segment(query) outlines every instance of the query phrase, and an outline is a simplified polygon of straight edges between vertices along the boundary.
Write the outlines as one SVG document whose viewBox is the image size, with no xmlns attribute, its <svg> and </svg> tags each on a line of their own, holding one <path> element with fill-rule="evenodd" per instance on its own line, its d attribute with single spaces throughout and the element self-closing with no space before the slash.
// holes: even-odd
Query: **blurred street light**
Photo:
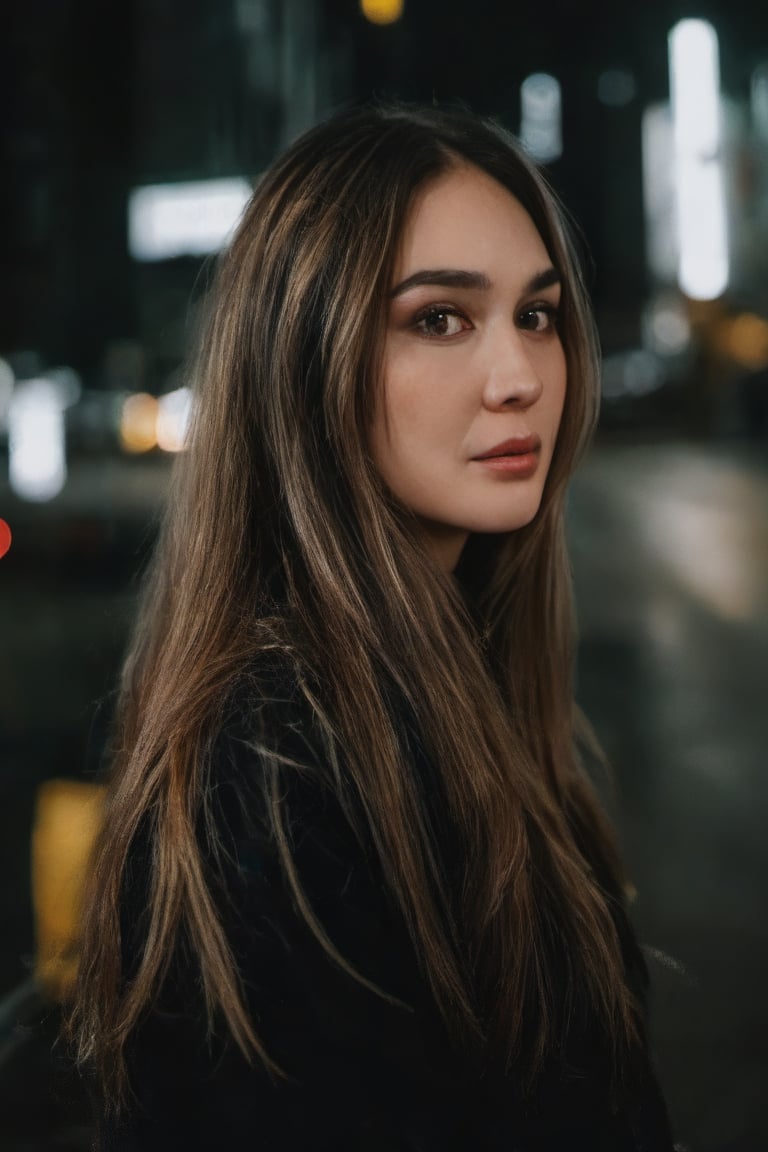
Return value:
<svg viewBox="0 0 768 1152">
<path fill-rule="evenodd" d="M 123 403 L 120 416 L 119 435 L 121 447 L 128 453 L 137 454 L 153 450 L 157 445 L 158 400 L 147 392 L 128 394 Z"/>
<path fill-rule="evenodd" d="M 66 402 L 61 385 L 51 378 L 41 377 L 17 383 L 11 397 L 9 412 L 9 480 L 12 488 L 18 496 L 29 501 L 44 502 L 56 496 L 64 486 L 67 476 L 64 413 Z"/>
<path fill-rule="evenodd" d="M 726 290 L 729 277 L 729 260 L 722 152 L 719 57 L 717 33 L 711 24 L 703 20 L 683 19 L 674 26 L 669 35 L 670 97 L 674 137 L 676 213 L 679 249 L 678 260 L 678 280 L 681 290 L 693 300 L 714 300 Z"/>
<path fill-rule="evenodd" d="M 160 448 L 169 452 L 176 452 L 184 450 L 192 409 L 192 397 L 190 388 L 182 387 L 160 397 L 158 401 L 157 430 L 157 443 Z"/>
<path fill-rule="evenodd" d="M 360 0 L 360 9 L 362 13 L 369 22 L 379 25 L 388 25 L 396 22 L 402 17 L 404 9 L 404 0 Z"/>
<path fill-rule="evenodd" d="M 521 85 L 521 114 L 520 137 L 524 146 L 535 160 L 545 163 L 558 159 L 562 153 L 561 100 L 560 84 L 555 77 L 547 73 L 534 73 L 525 78 Z"/>
<path fill-rule="evenodd" d="M 134 189 L 130 194 L 128 208 L 129 253 L 137 260 L 152 262 L 186 255 L 203 256 L 216 252 L 224 247 L 235 228 L 252 193 L 252 187 L 247 179 L 235 178 L 149 185 Z"/>
</svg>

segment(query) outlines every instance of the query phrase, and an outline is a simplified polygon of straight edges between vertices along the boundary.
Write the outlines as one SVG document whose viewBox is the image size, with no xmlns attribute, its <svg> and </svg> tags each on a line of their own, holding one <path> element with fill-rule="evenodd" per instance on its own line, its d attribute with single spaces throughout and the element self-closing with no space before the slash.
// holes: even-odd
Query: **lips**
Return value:
<svg viewBox="0 0 768 1152">
<path fill-rule="evenodd" d="M 538 452 L 541 447 L 540 437 L 533 435 L 527 436 L 510 438 L 496 445 L 485 452 L 473 457 L 474 460 L 489 460 L 529 455 Z"/>
</svg>

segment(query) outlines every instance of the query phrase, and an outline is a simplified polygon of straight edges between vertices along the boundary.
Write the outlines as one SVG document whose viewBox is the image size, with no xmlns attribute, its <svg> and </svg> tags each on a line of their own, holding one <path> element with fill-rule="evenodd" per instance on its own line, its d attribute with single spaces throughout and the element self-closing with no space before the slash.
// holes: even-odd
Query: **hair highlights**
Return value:
<svg viewBox="0 0 768 1152">
<path fill-rule="evenodd" d="M 575 639 L 562 513 L 567 482 L 594 429 L 598 400 L 597 347 L 587 294 L 563 213 L 539 171 L 502 128 L 461 111 L 381 106 L 343 112 L 302 136 L 264 175 L 230 247 L 220 260 L 195 366 L 196 411 L 189 450 L 180 462 L 124 677 L 109 808 L 100 842 L 87 914 L 75 1024 L 83 1058 L 91 1059 L 114 1092 L 124 1088 L 124 1042 L 159 988 L 178 934 L 185 934 L 198 956 L 208 1009 L 223 1016 L 242 1051 L 270 1061 L 248 1016 L 236 968 L 211 895 L 196 829 L 202 818 L 216 844 L 205 797 L 211 741 L 234 686 L 268 649 L 289 663 L 320 723 L 340 796 L 353 820 L 363 817 L 438 1004 L 455 1035 L 487 1038 L 509 1058 L 522 1057 L 531 1074 L 560 1029 L 552 998 L 554 955 L 565 951 L 571 960 L 564 979 L 566 1012 L 589 1002 L 618 1049 L 632 1038 L 636 1021 L 613 922 L 592 865 L 622 883 L 612 833 L 578 760 L 571 675 Z M 388 494 L 370 459 L 367 434 L 378 397 L 386 296 L 403 224 L 417 190 L 459 162 L 476 165 L 506 187 L 529 212 L 562 279 L 562 332 L 569 382 L 559 436 L 540 511 L 531 525 L 503 539 L 470 539 L 454 582 L 439 572 L 420 544 L 410 515 Z M 447 885 L 418 788 L 409 771 L 401 721 L 405 710 L 440 774 L 465 861 L 460 893 Z M 141 827 L 148 827 L 152 866 L 144 953 L 129 983 L 121 967 L 119 901 L 129 847 Z M 302 896 L 275 792 L 270 803 L 276 839 L 300 908 L 324 947 L 343 964 Z"/>
</svg>

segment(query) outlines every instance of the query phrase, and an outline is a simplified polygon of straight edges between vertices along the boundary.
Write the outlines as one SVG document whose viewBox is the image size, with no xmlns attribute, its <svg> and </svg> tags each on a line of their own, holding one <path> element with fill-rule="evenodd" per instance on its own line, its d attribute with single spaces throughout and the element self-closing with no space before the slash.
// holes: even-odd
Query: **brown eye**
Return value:
<svg viewBox="0 0 768 1152">
<path fill-rule="evenodd" d="M 415 328 L 424 335 L 437 338 L 454 336 L 469 326 L 458 313 L 448 308 L 431 308 L 424 312 L 416 319 Z"/>
<path fill-rule="evenodd" d="M 518 323 L 521 328 L 528 331 L 544 333 L 555 329 L 557 325 L 558 309 L 551 305 L 538 305 L 535 307 L 526 309 L 518 316 Z"/>
</svg>

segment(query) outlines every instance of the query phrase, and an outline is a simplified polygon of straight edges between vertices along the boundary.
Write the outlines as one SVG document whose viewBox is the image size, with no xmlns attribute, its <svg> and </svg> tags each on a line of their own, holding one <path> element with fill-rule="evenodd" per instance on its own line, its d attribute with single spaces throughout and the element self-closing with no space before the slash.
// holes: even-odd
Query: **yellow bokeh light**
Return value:
<svg viewBox="0 0 768 1152">
<path fill-rule="evenodd" d="M 400 19 L 403 13 L 404 5 L 404 0 L 360 0 L 360 9 L 367 20 L 378 25 L 386 25 L 394 23 Z"/>
<path fill-rule="evenodd" d="M 737 363 L 747 368 L 758 369 L 768 365 L 768 321 L 753 313 L 742 313 L 731 319 L 725 329 L 724 339 L 725 351 Z"/>
<path fill-rule="evenodd" d="M 58 999 L 65 999 L 71 989 L 76 975 L 82 892 L 90 861 L 90 854 L 102 820 L 105 792 L 104 786 L 84 781 L 54 778 L 42 782 L 38 789 L 31 847 L 32 869 L 32 896 L 36 934 L 35 975 L 48 993 Z"/>
<path fill-rule="evenodd" d="M 130 453 L 140 453 L 149 451 L 157 446 L 157 432 L 158 402 L 156 398 L 147 393 L 135 393 L 126 398 L 122 408 L 119 431 L 120 442 L 123 449 Z"/>
</svg>

